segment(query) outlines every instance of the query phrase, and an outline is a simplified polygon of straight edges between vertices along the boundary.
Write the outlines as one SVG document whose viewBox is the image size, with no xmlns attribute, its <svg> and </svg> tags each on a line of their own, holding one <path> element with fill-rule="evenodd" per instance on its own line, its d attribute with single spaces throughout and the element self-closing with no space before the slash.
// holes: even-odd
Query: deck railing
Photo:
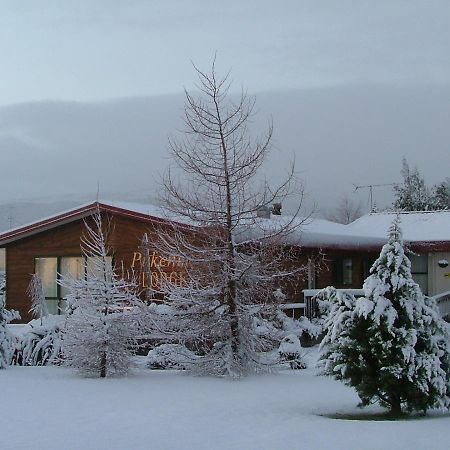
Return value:
<svg viewBox="0 0 450 450">
<path fill-rule="evenodd" d="M 439 310 L 441 317 L 445 318 L 446 317 L 450 317 L 450 291 L 446 291 L 446 292 L 441 293 L 431 297 L 431 298 L 435 300 Z"/>
<path fill-rule="evenodd" d="M 300 304 L 304 309 L 304 314 L 309 318 L 314 317 L 317 312 L 317 305 L 315 297 L 320 291 L 320 289 L 303 289 L 304 299 L 304 303 Z M 439 310 L 441 317 L 450 317 L 450 290 L 431 297 L 435 300 Z M 364 295 L 363 289 L 337 289 L 337 291 L 346 293 L 354 295 L 355 297 L 359 297 Z"/>
<path fill-rule="evenodd" d="M 281 305 L 281 308 L 286 314 L 287 315 L 292 318 L 297 318 L 302 315 L 302 312 L 304 314 L 305 307 L 305 303 L 304 302 L 302 303 L 286 303 Z M 299 312 L 296 311 L 299 310 Z"/>
<path fill-rule="evenodd" d="M 304 310 L 304 315 L 309 318 L 314 317 L 317 313 L 317 303 L 315 297 L 322 289 L 303 289 L 305 309 Z M 339 292 L 344 292 L 348 294 L 354 295 L 355 297 L 359 297 L 364 295 L 363 289 L 335 289 Z"/>
</svg>

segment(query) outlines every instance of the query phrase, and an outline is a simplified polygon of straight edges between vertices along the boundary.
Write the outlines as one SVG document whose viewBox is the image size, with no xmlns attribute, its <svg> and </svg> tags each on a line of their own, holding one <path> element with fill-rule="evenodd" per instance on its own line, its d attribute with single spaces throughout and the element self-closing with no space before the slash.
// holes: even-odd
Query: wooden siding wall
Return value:
<svg viewBox="0 0 450 450">
<path fill-rule="evenodd" d="M 342 250 L 324 250 L 320 252 L 316 249 L 303 248 L 298 255 L 291 263 L 296 269 L 303 267 L 306 269 L 299 271 L 295 278 L 281 284 L 282 289 L 287 295 L 287 303 L 303 302 L 303 290 L 308 288 L 308 273 L 307 268 L 308 260 L 311 259 L 315 261 L 315 288 L 320 289 L 332 285 L 336 288 L 341 289 L 361 289 L 364 279 L 364 260 L 375 260 L 379 254 L 375 252 Z M 350 258 L 352 261 L 352 283 L 344 285 L 336 283 L 333 279 L 332 266 L 332 262 L 334 258 Z M 288 265 L 285 269 L 289 269 Z"/>
<path fill-rule="evenodd" d="M 364 279 L 364 260 L 374 260 L 378 257 L 378 253 L 374 252 L 360 251 L 330 250 L 325 254 L 321 263 L 320 268 L 316 276 L 316 288 L 319 289 L 332 285 L 338 289 L 361 289 Z M 332 262 L 333 258 L 348 258 L 352 259 L 352 283 L 344 285 L 335 283 L 333 280 L 332 267 Z"/>
<path fill-rule="evenodd" d="M 34 259 L 38 257 L 81 256 L 80 239 L 84 229 L 84 223 L 81 219 L 74 222 L 28 237 L 7 245 L 6 256 L 7 280 L 7 306 L 18 311 L 22 318 L 21 322 L 27 322 L 32 319 L 29 313 L 30 305 L 30 299 L 27 294 L 27 290 L 34 268 Z M 125 268 L 130 268 L 133 258 L 134 252 L 139 251 L 144 233 L 148 233 L 151 243 L 151 235 L 155 232 L 155 228 L 149 223 L 119 216 L 115 216 L 111 221 L 108 243 L 111 248 L 116 265 L 120 267 L 122 260 Z M 103 218 L 104 225 L 108 222 L 108 218 Z"/>
</svg>

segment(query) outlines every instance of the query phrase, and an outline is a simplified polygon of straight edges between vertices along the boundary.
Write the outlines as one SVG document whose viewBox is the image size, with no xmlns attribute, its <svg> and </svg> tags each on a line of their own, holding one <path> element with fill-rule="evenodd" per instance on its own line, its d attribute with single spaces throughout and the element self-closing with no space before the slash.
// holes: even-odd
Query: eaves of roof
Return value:
<svg viewBox="0 0 450 450">
<path fill-rule="evenodd" d="M 119 216 L 156 224 L 170 224 L 176 222 L 170 220 L 122 208 L 99 202 L 93 202 L 74 209 L 13 229 L 0 234 L 0 248 L 16 241 L 57 227 L 78 220 L 83 219 L 94 214 L 97 210 Z M 185 224 L 179 224 L 185 228 L 192 228 Z"/>
</svg>

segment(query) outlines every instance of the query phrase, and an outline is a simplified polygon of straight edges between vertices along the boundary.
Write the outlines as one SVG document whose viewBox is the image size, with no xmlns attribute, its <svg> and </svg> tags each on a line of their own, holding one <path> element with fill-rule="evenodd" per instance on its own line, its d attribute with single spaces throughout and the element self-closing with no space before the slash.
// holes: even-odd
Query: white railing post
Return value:
<svg viewBox="0 0 450 450">
<path fill-rule="evenodd" d="M 431 297 L 436 303 L 441 316 L 441 317 L 445 318 L 446 316 L 450 316 L 450 291 L 448 291 L 436 295 Z"/>
</svg>

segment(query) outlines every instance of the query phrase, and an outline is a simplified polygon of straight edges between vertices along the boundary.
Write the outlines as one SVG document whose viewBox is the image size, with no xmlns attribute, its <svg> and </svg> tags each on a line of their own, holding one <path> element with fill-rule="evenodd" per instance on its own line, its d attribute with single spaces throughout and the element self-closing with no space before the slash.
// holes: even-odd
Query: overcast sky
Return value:
<svg viewBox="0 0 450 450">
<path fill-rule="evenodd" d="M 113 0 L 34 1 L 0 1 L 0 53 L 3 59 L 0 74 L 0 148 L 3 174 L 0 201 L 93 192 L 99 179 L 107 192 L 155 190 L 154 180 L 165 165 L 167 135 L 175 131 L 183 99 L 178 93 L 193 86 L 194 76 L 190 61 L 206 69 L 217 50 L 219 71 L 231 67 L 236 89 L 242 85 L 257 96 L 262 122 L 272 114 L 275 128 L 276 170 L 295 154 L 311 194 L 318 203 L 329 208 L 343 192 L 351 192 L 352 183 L 364 184 L 397 181 L 402 155 L 418 166 L 431 184 L 449 175 L 450 157 L 448 123 L 450 108 L 450 2 L 437 0 L 325 0 L 303 1 L 230 0 L 226 2 L 191 0 L 163 1 Z M 380 190 L 381 202 L 390 200 Z"/>
<path fill-rule="evenodd" d="M 203 66 L 209 63 L 213 54 L 217 49 L 222 67 L 233 67 L 234 78 L 254 91 L 377 82 L 398 83 L 448 83 L 450 71 L 449 45 L 450 39 L 450 2 L 446 0 L 313 0 L 269 0 L 230 0 L 223 2 L 208 0 L 147 0 L 71 0 L 62 2 L 58 0 L 2 1 L 0 19 L 0 49 L 3 61 L 0 76 L 0 103 L 5 104 L 43 99 L 94 100 L 128 96 L 179 93 L 181 85 L 189 85 L 193 78 L 190 59 Z"/>
</svg>

